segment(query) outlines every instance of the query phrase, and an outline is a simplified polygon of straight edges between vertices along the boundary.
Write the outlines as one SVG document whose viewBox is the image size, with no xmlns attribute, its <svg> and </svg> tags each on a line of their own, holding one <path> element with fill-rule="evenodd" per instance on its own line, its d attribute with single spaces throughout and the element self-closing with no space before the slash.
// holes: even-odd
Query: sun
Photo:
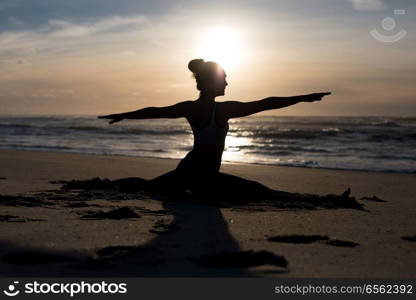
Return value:
<svg viewBox="0 0 416 300">
<path fill-rule="evenodd" d="M 241 32 L 237 31 L 232 28 L 222 26 L 224 27 L 217 27 L 206 31 L 202 36 L 197 48 L 197 55 L 207 61 L 214 61 L 220 64 L 226 69 L 232 68 L 240 63 L 244 55 L 244 48 L 241 39 Z"/>
</svg>

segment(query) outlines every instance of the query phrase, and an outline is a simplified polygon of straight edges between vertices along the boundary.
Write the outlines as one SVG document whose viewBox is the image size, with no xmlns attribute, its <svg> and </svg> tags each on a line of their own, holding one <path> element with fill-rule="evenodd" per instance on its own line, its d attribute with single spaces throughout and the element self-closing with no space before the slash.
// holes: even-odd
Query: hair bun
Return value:
<svg viewBox="0 0 416 300">
<path fill-rule="evenodd" d="M 198 74 L 202 69 L 205 63 L 206 62 L 202 59 L 192 59 L 188 64 L 188 69 L 195 74 Z"/>
</svg>

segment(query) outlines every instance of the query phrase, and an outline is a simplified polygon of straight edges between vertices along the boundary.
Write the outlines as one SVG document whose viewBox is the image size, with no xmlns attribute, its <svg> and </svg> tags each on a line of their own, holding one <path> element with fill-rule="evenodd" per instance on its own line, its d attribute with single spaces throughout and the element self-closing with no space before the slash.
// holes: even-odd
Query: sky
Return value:
<svg viewBox="0 0 416 300">
<path fill-rule="evenodd" d="M 224 97 L 218 97 L 217 101 L 252 101 L 271 96 L 287 96 L 330 91 L 334 94 L 320 102 L 306 103 L 264 113 L 277 115 L 396 116 L 416 116 L 416 0 L 274 0 L 198 1 L 78 0 L 0 0 L 0 115 L 52 114 L 97 115 L 130 111 L 149 106 L 163 106 L 198 98 L 195 82 L 187 68 L 188 61 L 195 58 L 217 61 L 224 66 L 229 84 Z"/>
</svg>

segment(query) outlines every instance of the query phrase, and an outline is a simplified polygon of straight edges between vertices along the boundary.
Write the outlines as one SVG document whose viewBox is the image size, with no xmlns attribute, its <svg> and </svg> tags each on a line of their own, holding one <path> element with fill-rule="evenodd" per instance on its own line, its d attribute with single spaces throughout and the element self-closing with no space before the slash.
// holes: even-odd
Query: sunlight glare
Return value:
<svg viewBox="0 0 416 300">
<path fill-rule="evenodd" d="M 241 150 L 240 147 L 244 145 L 245 146 L 251 145 L 253 143 L 252 142 L 251 138 L 243 137 L 237 137 L 232 135 L 228 135 L 225 142 L 225 150 L 223 154 L 222 159 L 223 161 L 234 162 L 244 160 L 245 155 L 245 151 Z"/>
<path fill-rule="evenodd" d="M 244 48 L 241 39 L 241 33 L 228 27 L 219 27 L 208 30 L 199 43 L 197 51 L 198 57 L 200 57 L 207 61 L 214 61 L 220 64 L 226 69 L 236 66 L 242 60 L 244 53 Z"/>
</svg>

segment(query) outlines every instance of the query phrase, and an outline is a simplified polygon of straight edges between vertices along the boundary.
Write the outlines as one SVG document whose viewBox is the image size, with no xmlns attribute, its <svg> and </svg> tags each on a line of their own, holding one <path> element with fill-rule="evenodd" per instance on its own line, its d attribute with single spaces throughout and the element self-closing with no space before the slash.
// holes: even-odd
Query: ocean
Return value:
<svg viewBox="0 0 416 300">
<path fill-rule="evenodd" d="M 253 116 L 244 118 L 230 120 L 230 128 L 222 161 L 229 162 L 274 165 L 299 167 L 412 173 L 416 173 L 416 118 L 401 117 L 300 117 Z M 0 116 L 0 148 L 6 149 L 32 150 L 131 156 L 181 159 L 192 148 L 193 138 L 191 129 L 185 119 L 126 120 L 109 126 L 108 120 L 98 119 L 94 116 Z"/>
</svg>

